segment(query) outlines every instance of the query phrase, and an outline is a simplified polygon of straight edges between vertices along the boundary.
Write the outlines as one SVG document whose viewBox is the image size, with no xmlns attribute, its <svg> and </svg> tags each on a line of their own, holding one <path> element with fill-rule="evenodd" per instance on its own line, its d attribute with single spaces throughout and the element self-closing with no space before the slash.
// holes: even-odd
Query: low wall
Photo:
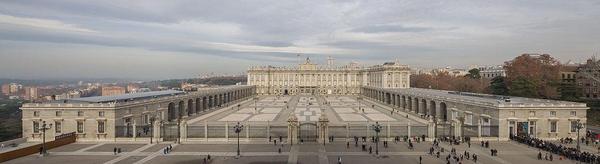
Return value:
<svg viewBox="0 0 600 164">
<path fill-rule="evenodd" d="M 42 144 L 37 144 L 31 146 L 6 152 L 0 154 L 0 162 L 3 162 L 21 157 L 37 153 L 39 153 L 39 151 L 42 146 Z M 54 141 L 50 141 L 45 144 L 47 150 L 65 145 L 76 142 L 76 137 L 74 132 L 72 133 L 65 134 L 58 136 L 56 136 Z"/>
</svg>

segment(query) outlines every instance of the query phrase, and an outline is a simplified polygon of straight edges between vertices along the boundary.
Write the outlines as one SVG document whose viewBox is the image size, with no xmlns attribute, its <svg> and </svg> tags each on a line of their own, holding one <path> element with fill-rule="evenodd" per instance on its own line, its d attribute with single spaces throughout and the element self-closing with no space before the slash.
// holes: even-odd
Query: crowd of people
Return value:
<svg viewBox="0 0 600 164">
<path fill-rule="evenodd" d="M 538 154 L 538 160 L 553 160 L 552 154 L 556 154 L 559 155 L 559 160 L 564 158 L 578 161 L 587 163 L 600 164 L 600 156 L 593 153 L 590 153 L 585 151 L 581 151 L 576 148 L 566 146 L 562 145 L 564 143 L 569 143 L 574 141 L 568 138 L 566 139 L 561 139 L 561 144 L 554 143 L 546 141 L 540 139 L 527 136 L 511 136 L 510 138 L 515 141 L 525 144 L 531 147 L 534 147 L 548 152 L 551 154 L 546 154 L 542 159 L 542 154 L 540 151 Z"/>
</svg>

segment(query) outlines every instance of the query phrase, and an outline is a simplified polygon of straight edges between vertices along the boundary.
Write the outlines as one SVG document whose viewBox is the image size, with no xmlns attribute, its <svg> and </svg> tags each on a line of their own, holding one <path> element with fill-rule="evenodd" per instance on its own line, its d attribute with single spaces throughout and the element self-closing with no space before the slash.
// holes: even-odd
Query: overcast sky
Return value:
<svg viewBox="0 0 600 164">
<path fill-rule="evenodd" d="M 309 56 L 316 62 L 324 63 L 327 56 L 332 56 L 338 66 L 353 61 L 368 65 L 398 60 L 413 67 L 466 67 L 470 65 L 496 65 L 523 53 L 548 53 L 564 62 L 571 60 L 580 62 L 600 51 L 600 0 L 567 0 L 515 1 L 506 0 L 440 1 L 417 0 L 413 1 L 389 0 L 358 1 L 346 0 L 264 0 L 231 1 L 227 0 L 197 0 L 189 1 L 167 0 L 114 1 L 58 0 L 1 0 L 0 5 L 0 78 L 126 78 L 159 79 L 191 77 L 212 72 L 217 73 L 242 73 L 251 65 L 273 65 L 282 66 L 296 64 L 298 60 L 297 54 L 302 54 L 302 58 Z"/>
</svg>

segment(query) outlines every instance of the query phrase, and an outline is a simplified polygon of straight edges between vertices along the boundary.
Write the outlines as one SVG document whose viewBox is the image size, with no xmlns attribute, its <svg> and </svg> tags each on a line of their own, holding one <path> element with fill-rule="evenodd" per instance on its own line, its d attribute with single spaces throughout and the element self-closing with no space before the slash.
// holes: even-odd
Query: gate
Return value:
<svg viewBox="0 0 600 164">
<path fill-rule="evenodd" d="M 300 126 L 299 134 L 301 141 L 308 142 L 316 142 L 317 138 L 317 133 L 318 135 L 317 128 L 317 123 L 307 122 L 305 123 L 301 123 Z"/>
<path fill-rule="evenodd" d="M 161 125 L 161 138 L 163 138 L 163 141 L 176 141 L 179 135 L 178 136 L 179 131 L 178 127 L 180 127 L 175 123 L 166 123 Z"/>
</svg>

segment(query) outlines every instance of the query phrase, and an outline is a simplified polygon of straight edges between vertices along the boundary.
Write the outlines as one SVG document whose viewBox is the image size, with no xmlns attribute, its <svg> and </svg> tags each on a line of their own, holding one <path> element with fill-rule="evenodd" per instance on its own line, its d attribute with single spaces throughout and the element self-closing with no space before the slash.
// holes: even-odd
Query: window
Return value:
<svg viewBox="0 0 600 164">
<path fill-rule="evenodd" d="M 530 121 L 529 124 L 529 134 L 531 135 L 535 135 L 536 125 L 536 121 Z"/>
<path fill-rule="evenodd" d="M 556 133 L 557 131 L 557 121 L 551 121 L 550 124 L 550 132 L 552 133 Z"/>
<path fill-rule="evenodd" d="M 39 126 L 39 122 L 38 121 L 34 121 L 33 123 L 33 127 L 31 128 L 33 128 L 33 132 L 35 133 L 39 133 L 39 129 L 40 131 Z"/>
<path fill-rule="evenodd" d="M 62 122 L 57 121 L 56 123 L 55 121 L 55 133 L 62 133 Z"/>
<path fill-rule="evenodd" d="M 58 117 L 62 116 L 62 111 L 57 111 L 56 110 L 55 115 Z"/>
<path fill-rule="evenodd" d="M 150 118 L 150 114 L 148 114 L 144 115 L 144 119 L 143 117 L 144 120 L 145 125 L 146 124 L 150 124 L 151 122 Z"/>
<path fill-rule="evenodd" d="M 556 111 L 550 111 L 550 117 L 556 117 Z"/>
<path fill-rule="evenodd" d="M 530 117 L 535 117 L 535 111 L 530 111 L 529 114 Z"/>
<path fill-rule="evenodd" d="M 82 121 L 78 121 L 77 124 L 77 133 L 84 133 L 84 122 Z"/>
<path fill-rule="evenodd" d="M 576 113 L 576 111 L 571 111 L 570 114 L 570 116 L 574 116 L 572 117 L 577 116 Z"/>
<path fill-rule="evenodd" d="M 39 117 L 39 111 L 34 111 L 33 114 L 34 117 Z"/>
<path fill-rule="evenodd" d="M 104 111 L 99 111 L 98 113 L 99 117 L 104 117 L 105 115 Z"/>
<path fill-rule="evenodd" d="M 465 124 L 470 125 L 472 125 L 473 115 L 472 114 L 468 114 L 466 115 Z"/>
<path fill-rule="evenodd" d="M 98 125 L 97 129 L 98 133 L 105 133 L 105 122 L 103 121 L 98 121 Z"/>
<path fill-rule="evenodd" d="M 577 132 L 577 127 L 578 121 L 571 121 L 570 132 L 575 133 L 573 132 Z"/>
<path fill-rule="evenodd" d="M 78 111 L 78 114 L 76 114 L 80 117 L 84 116 L 84 112 L 82 111 Z"/>
</svg>

